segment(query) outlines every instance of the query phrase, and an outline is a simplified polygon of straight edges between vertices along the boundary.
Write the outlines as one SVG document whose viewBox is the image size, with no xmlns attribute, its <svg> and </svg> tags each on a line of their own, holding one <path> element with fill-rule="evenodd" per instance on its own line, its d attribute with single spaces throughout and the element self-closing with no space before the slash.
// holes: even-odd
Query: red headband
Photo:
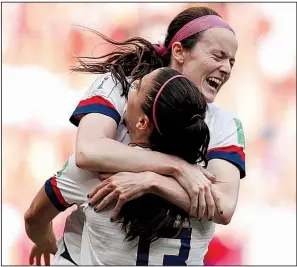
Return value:
<svg viewBox="0 0 297 267">
<path fill-rule="evenodd" d="M 156 128 L 160 135 L 162 135 L 157 123 L 156 116 L 156 104 L 157 100 L 159 97 L 162 91 L 169 82 L 174 79 L 180 77 L 182 77 L 187 78 L 183 75 L 176 75 L 172 77 L 165 82 L 160 89 L 157 94 L 154 100 L 153 107 L 153 120 Z"/>
<path fill-rule="evenodd" d="M 206 15 L 191 21 L 182 27 L 175 35 L 172 39 L 167 48 L 163 45 L 157 46 L 159 45 L 154 45 L 155 50 L 162 56 L 167 54 L 173 43 L 181 41 L 192 35 L 211 28 L 225 28 L 230 30 L 234 33 L 233 29 L 230 27 L 228 23 L 224 21 L 221 17 L 214 15 Z"/>
</svg>

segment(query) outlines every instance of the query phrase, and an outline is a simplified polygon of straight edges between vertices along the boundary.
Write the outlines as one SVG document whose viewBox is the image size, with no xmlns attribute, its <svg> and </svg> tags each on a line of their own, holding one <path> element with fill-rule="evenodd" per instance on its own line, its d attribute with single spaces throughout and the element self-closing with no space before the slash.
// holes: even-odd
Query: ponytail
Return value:
<svg viewBox="0 0 297 267">
<path fill-rule="evenodd" d="M 153 44 L 141 37 L 134 37 L 122 42 L 118 42 L 111 39 L 101 33 L 89 28 L 83 27 L 102 38 L 106 42 L 116 47 L 116 48 L 113 52 L 97 57 L 77 57 L 80 66 L 72 67 L 71 70 L 79 72 L 98 74 L 109 72 L 111 72 L 114 78 L 120 82 L 123 88 L 122 95 L 127 98 L 130 87 L 135 80 L 140 79 L 154 70 L 158 68 L 163 67 L 165 63 L 161 55 L 156 50 Z M 129 77 L 129 82 L 127 79 Z"/>
</svg>

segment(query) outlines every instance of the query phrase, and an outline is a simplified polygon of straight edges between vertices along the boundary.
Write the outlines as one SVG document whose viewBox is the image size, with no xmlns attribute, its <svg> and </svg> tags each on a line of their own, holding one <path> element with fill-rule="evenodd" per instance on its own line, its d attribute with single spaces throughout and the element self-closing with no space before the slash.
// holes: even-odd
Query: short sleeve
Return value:
<svg viewBox="0 0 297 267">
<path fill-rule="evenodd" d="M 118 126 L 123 118 L 123 116 L 127 102 L 125 97 L 121 96 L 122 92 L 122 88 L 121 83 L 114 78 L 110 73 L 105 73 L 107 74 L 102 74 L 98 77 L 78 104 L 70 118 L 70 122 L 76 126 L 78 126 L 80 121 L 85 114 L 94 113 L 99 113 L 107 116 L 115 120 Z"/>
<path fill-rule="evenodd" d="M 209 148 L 207 155 L 207 160 L 216 159 L 223 159 L 237 166 L 240 171 L 240 178 L 244 178 L 246 176 L 245 163 L 245 140 L 244 133 L 241 121 L 237 118 L 228 116 L 218 118 L 213 124 L 211 131 L 211 138 Z"/>
<path fill-rule="evenodd" d="M 60 211 L 64 211 L 73 204 L 80 205 L 87 201 L 87 195 L 90 189 L 90 185 L 96 184 L 96 179 L 94 179 L 94 175 L 92 172 L 80 169 L 75 164 L 75 158 L 73 154 L 69 159 L 64 165 L 61 171 L 58 172 L 50 178 L 45 182 L 45 190 L 47 195 L 56 209 Z"/>
</svg>

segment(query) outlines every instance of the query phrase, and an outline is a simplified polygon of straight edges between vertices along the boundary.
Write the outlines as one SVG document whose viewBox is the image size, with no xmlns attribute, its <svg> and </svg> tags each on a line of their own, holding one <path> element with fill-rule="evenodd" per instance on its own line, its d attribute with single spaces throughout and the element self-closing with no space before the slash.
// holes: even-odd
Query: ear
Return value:
<svg viewBox="0 0 297 267">
<path fill-rule="evenodd" d="M 137 125 L 136 123 L 136 128 L 140 131 L 147 131 L 151 128 L 151 124 L 149 118 L 145 115 L 141 116 L 138 120 Z"/>
<path fill-rule="evenodd" d="M 180 42 L 174 42 L 172 46 L 172 56 L 178 64 L 182 65 L 184 62 L 184 52 L 185 52 L 183 47 L 182 46 Z"/>
</svg>

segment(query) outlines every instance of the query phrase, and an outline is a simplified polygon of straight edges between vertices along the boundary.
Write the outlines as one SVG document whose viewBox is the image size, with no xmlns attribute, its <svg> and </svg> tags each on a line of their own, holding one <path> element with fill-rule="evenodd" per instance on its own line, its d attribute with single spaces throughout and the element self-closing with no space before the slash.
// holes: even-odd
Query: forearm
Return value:
<svg viewBox="0 0 297 267">
<path fill-rule="evenodd" d="M 208 162 L 208 171 L 215 175 L 217 179 L 215 184 L 212 185 L 212 187 L 215 191 L 216 195 L 219 199 L 223 211 L 222 215 L 216 213 L 216 222 L 222 224 L 228 224 L 230 223 L 236 208 L 240 186 L 240 173 L 238 168 L 233 164 L 225 160 L 218 159 L 214 159 Z"/>
<path fill-rule="evenodd" d="M 177 181 L 169 177 L 165 177 L 158 174 L 152 173 L 155 182 L 151 192 L 165 199 L 175 205 L 179 207 L 189 213 L 190 207 L 190 200 L 189 196 L 185 190 L 181 187 Z M 212 220 L 216 223 L 221 224 L 225 224 L 229 223 L 228 218 L 230 217 L 230 213 L 233 209 L 232 205 L 233 201 L 224 194 L 214 185 L 213 186 L 216 192 L 217 197 L 219 197 L 221 204 L 222 210 L 225 211 L 222 215 L 215 208 L 215 215 Z M 206 213 L 202 219 L 208 219 Z"/>
<path fill-rule="evenodd" d="M 167 177 L 154 173 L 149 174 L 153 176 L 154 176 L 154 180 L 155 182 L 151 193 L 153 193 L 165 199 L 171 203 L 179 207 L 187 212 L 189 212 L 190 208 L 190 198 L 186 191 L 181 187 L 177 181 L 169 177 Z"/>
<path fill-rule="evenodd" d="M 77 149 L 76 154 L 76 162 L 77 166 L 83 169 L 87 169 L 92 171 L 107 172 L 115 173 L 124 171 L 131 172 L 138 172 L 151 171 L 160 174 L 177 177 L 179 170 L 185 162 L 177 157 L 166 155 L 158 152 L 136 149 L 128 146 L 109 138 L 101 138 L 94 143 L 90 143 L 89 145 L 84 144 L 84 149 Z"/>
<path fill-rule="evenodd" d="M 36 245 L 41 246 L 46 243 L 51 242 L 55 242 L 56 240 L 55 235 L 53 231 L 52 224 L 52 222 L 51 222 L 47 224 L 36 223 L 32 223 L 25 221 L 25 226 L 26 232 L 28 236 Z"/>
<path fill-rule="evenodd" d="M 33 200 L 30 206 L 24 215 L 25 227 L 26 232 L 29 238 L 37 245 L 41 245 L 50 242 L 55 242 L 55 237 L 52 226 L 52 220 L 60 213 L 53 205 L 49 199 L 45 192 L 45 187 L 43 185 Z"/>
</svg>

